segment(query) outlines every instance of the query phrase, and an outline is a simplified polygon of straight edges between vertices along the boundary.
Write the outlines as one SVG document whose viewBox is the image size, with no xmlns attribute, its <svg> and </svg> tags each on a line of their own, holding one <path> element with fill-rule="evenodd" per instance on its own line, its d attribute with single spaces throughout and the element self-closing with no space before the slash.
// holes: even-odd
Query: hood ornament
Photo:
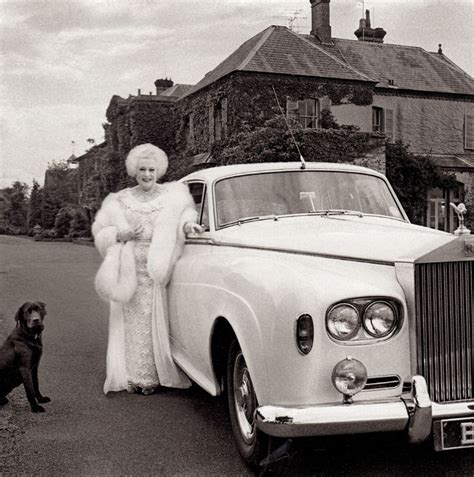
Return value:
<svg viewBox="0 0 474 477">
<path fill-rule="evenodd" d="M 464 203 L 460 203 L 457 207 L 454 203 L 450 203 L 450 205 L 454 210 L 458 216 L 459 224 L 458 228 L 454 231 L 454 234 L 459 236 L 460 235 L 470 234 L 470 230 L 464 225 L 464 217 L 467 213 L 467 209 Z"/>
</svg>

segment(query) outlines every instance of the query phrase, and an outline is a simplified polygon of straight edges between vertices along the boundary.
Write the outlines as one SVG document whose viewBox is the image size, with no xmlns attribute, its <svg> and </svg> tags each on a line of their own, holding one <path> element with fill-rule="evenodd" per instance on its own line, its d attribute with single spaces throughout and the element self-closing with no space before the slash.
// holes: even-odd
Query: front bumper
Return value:
<svg viewBox="0 0 474 477">
<path fill-rule="evenodd" d="M 268 405 L 259 407 L 256 412 L 257 427 L 266 434 L 279 437 L 301 437 L 366 433 L 406 431 L 410 442 L 414 443 L 421 442 L 427 439 L 431 432 L 433 421 L 439 419 L 470 416 L 474 416 L 474 402 L 450 403 L 441 405 L 432 402 L 429 396 L 425 379 L 421 376 L 412 376 L 411 381 L 411 389 L 409 393 L 398 398 L 375 401 L 359 401 L 349 404 L 342 403 L 322 405 L 310 407 L 280 407 Z"/>
</svg>

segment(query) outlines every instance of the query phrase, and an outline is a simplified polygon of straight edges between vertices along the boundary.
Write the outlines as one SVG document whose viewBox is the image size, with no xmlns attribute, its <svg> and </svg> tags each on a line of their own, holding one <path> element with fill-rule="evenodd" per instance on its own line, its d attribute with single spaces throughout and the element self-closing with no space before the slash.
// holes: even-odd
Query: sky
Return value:
<svg viewBox="0 0 474 477">
<path fill-rule="evenodd" d="M 113 95 L 127 97 L 140 89 L 144 94 L 155 90 L 154 80 L 167 77 L 177 83 L 194 84 L 248 39 L 271 25 L 291 26 L 297 33 L 309 33 L 311 26 L 310 0 L 0 0 L 0 187 L 6 187 L 19 180 L 31 186 L 33 179 L 43 184 L 45 170 L 49 163 L 65 160 L 73 153 L 79 157 L 90 145 L 87 138 L 102 143 L 106 109 Z M 372 26 L 384 28 L 387 32 L 384 42 L 421 47 L 429 51 L 436 51 L 441 42 L 444 54 L 473 77 L 474 73 L 474 0 L 364 0 L 332 0 L 330 19 L 333 37 L 353 39 L 364 9 L 370 9 Z"/>
</svg>

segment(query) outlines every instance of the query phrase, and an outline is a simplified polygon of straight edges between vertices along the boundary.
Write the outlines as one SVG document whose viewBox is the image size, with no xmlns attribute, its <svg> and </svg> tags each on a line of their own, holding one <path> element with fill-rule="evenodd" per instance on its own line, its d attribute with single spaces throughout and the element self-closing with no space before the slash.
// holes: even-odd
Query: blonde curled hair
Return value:
<svg viewBox="0 0 474 477">
<path fill-rule="evenodd" d="M 168 166 L 168 156 L 163 150 L 158 147 L 148 143 L 137 146 L 130 150 L 125 162 L 128 176 L 136 177 L 138 170 L 138 161 L 141 159 L 153 159 L 155 162 L 157 175 L 157 179 L 164 175 Z"/>
</svg>

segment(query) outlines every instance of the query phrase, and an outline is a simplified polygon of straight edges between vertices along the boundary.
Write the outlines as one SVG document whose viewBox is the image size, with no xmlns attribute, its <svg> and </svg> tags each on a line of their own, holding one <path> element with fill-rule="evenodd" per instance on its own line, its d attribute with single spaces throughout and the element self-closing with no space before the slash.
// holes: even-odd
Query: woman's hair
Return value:
<svg viewBox="0 0 474 477">
<path fill-rule="evenodd" d="M 132 177 L 136 177 L 138 170 L 138 161 L 141 159 L 153 159 L 155 162 L 157 175 L 157 179 L 164 175 L 168 166 L 168 156 L 163 150 L 151 144 L 147 143 L 135 147 L 131 149 L 126 159 L 126 164 L 127 174 Z"/>
</svg>

